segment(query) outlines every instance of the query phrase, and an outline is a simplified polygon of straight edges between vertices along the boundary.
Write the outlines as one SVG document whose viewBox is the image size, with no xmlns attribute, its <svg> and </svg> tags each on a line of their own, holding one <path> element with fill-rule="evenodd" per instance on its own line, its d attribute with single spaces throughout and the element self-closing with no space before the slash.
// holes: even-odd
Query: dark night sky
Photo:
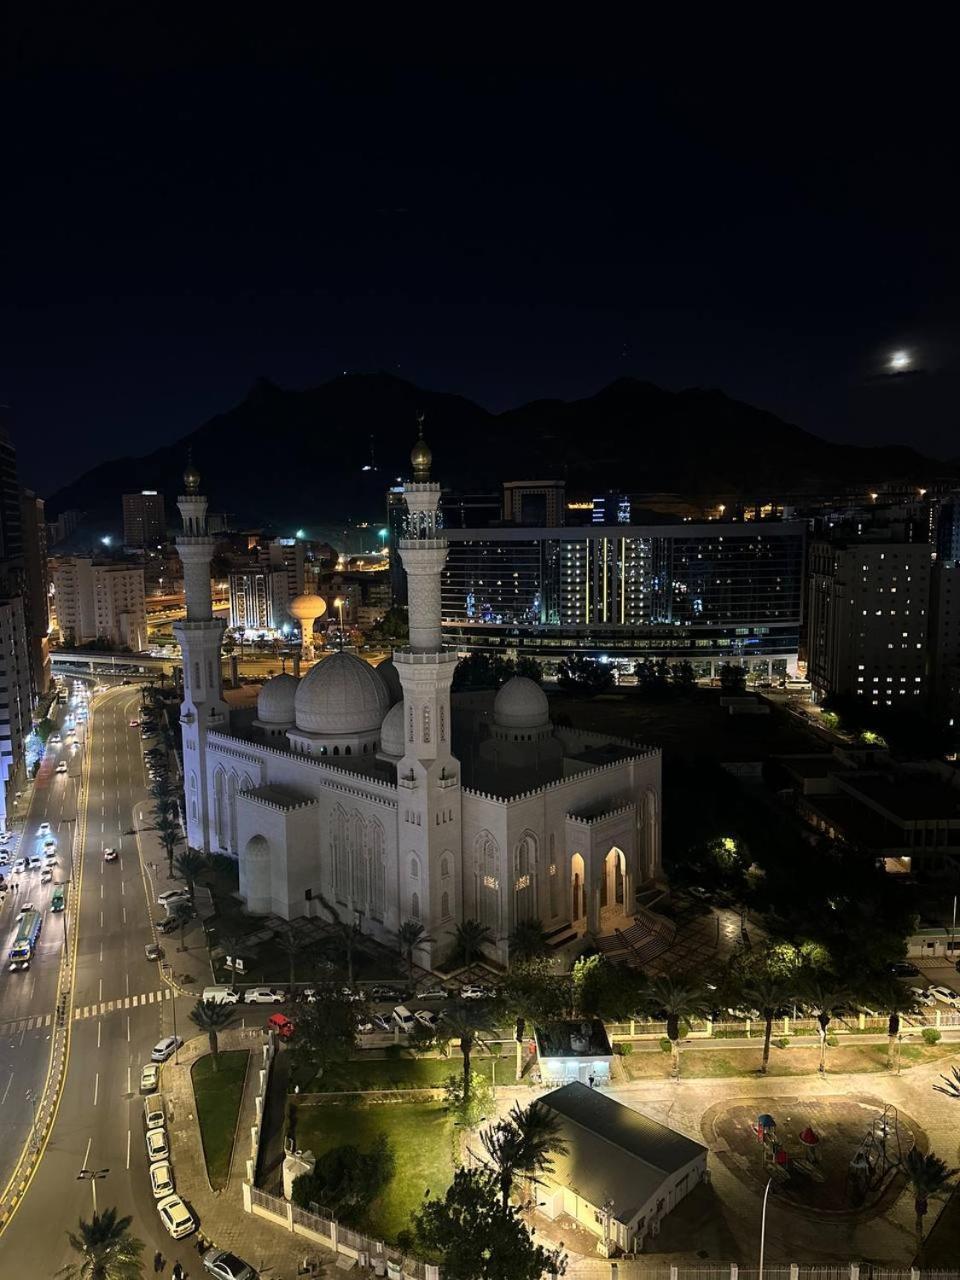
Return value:
<svg viewBox="0 0 960 1280">
<path fill-rule="evenodd" d="M 860 443 L 900 441 L 940 456 L 960 456 L 955 436 L 958 360 L 956 109 L 950 77 L 912 59 L 899 42 L 830 61 L 795 48 L 792 63 L 743 51 L 718 61 L 706 35 L 701 50 L 658 50 L 617 70 L 592 57 L 522 58 L 399 56 L 391 63 L 293 31 L 261 31 L 258 44 L 160 28 L 77 33 L 39 22 L 8 45 L 0 92 L 4 122 L 3 277 L 0 298 L 0 398 L 9 404 L 25 480 L 47 493 L 99 460 L 171 440 L 238 400 L 261 373 L 286 386 L 311 386 L 341 371 L 386 369 L 433 388 L 461 392 L 496 410 L 536 397 L 586 395 L 620 374 L 633 374 L 673 388 L 714 385 L 831 438 Z M 883 374 L 883 360 L 898 347 L 915 356 L 916 372 L 895 379 Z"/>
</svg>

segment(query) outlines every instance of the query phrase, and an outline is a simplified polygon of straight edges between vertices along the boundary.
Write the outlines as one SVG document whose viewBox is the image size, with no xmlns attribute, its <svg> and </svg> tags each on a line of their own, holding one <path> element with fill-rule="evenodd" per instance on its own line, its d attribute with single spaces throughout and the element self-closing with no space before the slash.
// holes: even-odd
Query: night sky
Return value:
<svg viewBox="0 0 960 1280">
<path fill-rule="evenodd" d="M 157 28 L 79 33 L 41 24 L 7 43 L 0 98 L 4 126 L 3 275 L 0 302 L 0 399 L 9 404 L 24 479 L 46 494 L 100 460 L 170 441 L 241 398 L 260 374 L 288 386 L 311 386 L 345 370 L 387 370 L 439 390 L 457 391 L 497 410 L 541 396 L 579 397 L 626 373 L 671 387 L 716 386 L 828 437 L 858 443 L 905 442 L 939 457 L 960 456 L 955 432 L 958 379 L 957 164 L 952 78 L 899 45 L 836 56 L 716 57 L 713 47 L 654 50 L 617 69 L 591 58 L 435 56 L 426 51 L 386 60 L 292 30 L 260 30 L 258 40 Z M 884 365 L 894 350 L 910 352 L 910 371 L 891 377 Z"/>
</svg>

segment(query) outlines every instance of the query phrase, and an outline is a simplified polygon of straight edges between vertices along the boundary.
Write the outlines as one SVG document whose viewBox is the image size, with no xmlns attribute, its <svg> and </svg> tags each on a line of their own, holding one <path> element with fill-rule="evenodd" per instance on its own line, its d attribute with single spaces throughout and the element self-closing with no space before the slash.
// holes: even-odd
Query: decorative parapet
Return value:
<svg viewBox="0 0 960 1280">
<path fill-rule="evenodd" d="M 213 732 L 207 737 L 208 747 L 214 746 L 225 754 L 255 765 L 260 763 L 259 755 L 266 754 L 296 762 L 300 765 L 312 767 L 322 774 L 326 785 L 339 793 L 357 797 L 393 808 L 397 807 L 396 784 L 323 762 L 315 757 L 258 744 L 255 753 L 246 753 L 236 745 L 243 741 L 228 735 Z M 368 786 L 351 786 L 345 782 L 345 778 L 363 779 Z"/>
<path fill-rule="evenodd" d="M 238 797 L 246 799 L 266 808 L 285 813 L 316 806 L 320 802 L 315 798 L 306 798 L 302 800 L 292 800 L 288 802 L 275 801 L 258 794 L 256 790 L 238 791 Z"/>
<path fill-rule="evenodd" d="M 636 814 L 636 805 L 632 803 L 627 803 L 616 808 L 611 809 L 599 814 L 587 817 L 582 817 L 570 812 L 565 813 L 565 820 L 580 826 L 589 827 L 596 825 L 626 814 Z"/>
<path fill-rule="evenodd" d="M 474 796 L 483 800 L 501 804 L 510 804 L 535 798 L 587 779 L 599 776 L 629 764 L 636 756 L 586 768 L 579 772 L 554 781 L 537 788 L 510 796 L 502 796 L 463 787 L 463 796 Z M 659 750 L 652 749 L 642 754 L 649 756 L 659 756 Z"/>
</svg>

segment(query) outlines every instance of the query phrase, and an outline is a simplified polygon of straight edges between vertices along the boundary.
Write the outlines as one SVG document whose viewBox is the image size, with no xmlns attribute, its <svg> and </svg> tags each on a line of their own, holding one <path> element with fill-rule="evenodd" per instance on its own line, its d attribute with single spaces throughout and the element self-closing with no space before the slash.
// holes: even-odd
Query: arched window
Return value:
<svg viewBox="0 0 960 1280">
<path fill-rule="evenodd" d="M 218 847 L 222 849 L 228 849 L 228 835 L 226 830 L 225 775 L 222 769 L 217 769 L 214 776 L 214 821 L 217 839 Z"/>
<path fill-rule="evenodd" d="M 410 861 L 410 878 L 415 880 L 419 879 L 420 873 L 419 859 L 414 856 Z"/>
<path fill-rule="evenodd" d="M 447 892 L 443 892 L 441 896 L 441 919 L 448 919 L 450 914 L 449 907 L 449 895 Z"/>
<path fill-rule="evenodd" d="M 420 921 L 420 904 L 418 895 L 415 891 L 411 896 L 411 919 L 415 921 Z"/>
<path fill-rule="evenodd" d="M 237 853 L 237 803 L 238 779 L 236 773 L 231 773 L 228 782 L 228 848 L 231 853 Z"/>
<path fill-rule="evenodd" d="M 384 917 L 385 899 L 384 829 L 378 819 L 372 819 L 369 828 L 370 868 L 371 885 L 370 890 L 370 909 L 373 917 L 381 921 Z"/>
<path fill-rule="evenodd" d="M 339 747 L 340 746 L 336 745 L 333 748 L 333 755 L 335 756 L 339 756 Z"/>
<path fill-rule="evenodd" d="M 191 808 L 191 818 L 195 823 L 198 819 L 198 786 L 196 772 L 191 772 L 190 778 Z"/>
<path fill-rule="evenodd" d="M 477 835 L 474 846 L 475 862 L 475 886 L 478 919 L 495 933 L 500 933 L 500 851 L 498 843 L 488 830 Z"/>
<path fill-rule="evenodd" d="M 449 875 L 449 859 L 445 854 L 440 861 L 440 877 L 446 879 Z"/>
<path fill-rule="evenodd" d="M 347 745 L 344 749 L 344 754 L 348 756 L 352 754 L 351 746 Z"/>
</svg>

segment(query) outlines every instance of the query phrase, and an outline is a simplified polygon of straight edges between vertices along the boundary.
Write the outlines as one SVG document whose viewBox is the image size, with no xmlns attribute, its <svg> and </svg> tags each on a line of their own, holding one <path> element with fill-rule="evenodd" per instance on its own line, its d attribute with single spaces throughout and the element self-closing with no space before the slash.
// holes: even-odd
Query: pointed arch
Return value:
<svg viewBox="0 0 960 1280">
<path fill-rule="evenodd" d="M 218 765 L 214 773 L 214 825 L 218 848 L 225 850 L 229 848 L 229 834 L 227 828 L 226 789 L 226 773 L 222 766 Z"/>
<path fill-rule="evenodd" d="M 228 848 L 231 853 L 237 853 L 238 849 L 237 840 L 237 797 L 239 782 L 236 771 L 231 771 L 228 778 L 227 806 L 228 810 Z"/>
<path fill-rule="evenodd" d="M 501 932 L 500 886 L 500 870 L 501 852 L 498 842 L 489 830 L 482 830 L 476 837 L 474 843 L 474 861 L 475 895 L 478 919 L 494 931 L 499 936 Z"/>
<path fill-rule="evenodd" d="M 369 828 L 370 856 L 370 910 L 373 917 L 378 920 L 384 920 L 385 902 L 385 881 L 386 877 L 384 828 L 378 818 L 370 819 Z"/>
</svg>

